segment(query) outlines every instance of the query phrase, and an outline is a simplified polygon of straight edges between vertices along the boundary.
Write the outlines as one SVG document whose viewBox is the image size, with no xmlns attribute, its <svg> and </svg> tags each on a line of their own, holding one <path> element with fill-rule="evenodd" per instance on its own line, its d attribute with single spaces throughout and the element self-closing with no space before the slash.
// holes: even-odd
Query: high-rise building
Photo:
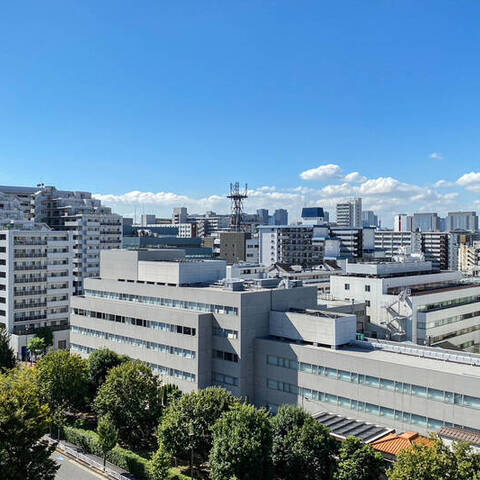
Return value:
<svg viewBox="0 0 480 480">
<path fill-rule="evenodd" d="M 181 208 L 174 208 L 173 210 L 172 219 L 172 223 L 174 224 L 187 223 L 188 219 L 188 215 L 187 208 L 183 207 L 179 207 Z"/>
<path fill-rule="evenodd" d="M 258 223 L 261 225 L 268 225 L 269 223 L 269 213 L 268 209 L 258 209 L 256 213 L 257 213 Z"/>
<path fill-rule="evenodd" d="M 422 232 L 422 253 L 424 254 L 425 260 L 431 261 L 433 267 L 443 270 L 447 270 L 449 267 L 449 235 L 444 232 Z"/>
<path fill-rule="evenodd" d="M 413 231 L 428 232 L 432 232 L 439 231 L 440 225 L 440 221 L 437 213 L 413 213 L 412 228 Z"/>
<path fill-rule="evenodd" d="M 67 231 L 55 231 L 44 224 L 23 220 L 12 220 L 10 211 L 9 218 L 1 217 L 0 211 L 0 323 L 5 326 L 11 338 L 11 344 L 18 359 L 25 359 L 27 354 L 26 343 L 43 327 L 49 327 L 53 332 L 53 348 L 69 348 L 69 303 L 73 290 L 72 260 L 74 243 L 72 233 Z"/>
<path fill-rule="evenodd" d="M 288 225 L 288 211 L 284 209 L 278 209 L 274 211 L 273 218 L 273 225 Z"/>
<path fill-rule="evenodd" d="M 365 210 L 363 211 L 362 212 L 362 226 L 365 227 L 373 227 L 375 228 L 380 226 L 378 216 L 371 210 Z"/>
<path fill-rule="evenodd" d="M 336 206 L 336 222 L 338 226 L 353 227 L 362 228 L 362 198 L 354 198 L 345 202 L 339 203 Z"/>
<path fill-rule="evenodd" d="M 394 231 L 397 232 L 411 232 L 413 229 L 413 217 L 409 215 L 405 214 L 397 214 L 394 218 Z"/>
<path fill-rule="evenodd" d="M 463 230 L 467 231 L 474 232 L 478 231 L 478 217 L 475 211 L 468 212 L 449 212 L 446 219 L 446 231 Z"/>
<path fill-rule="evenodd" d="M 384 252 L 386 258 L 391 258 L 401 253 L 417 254 L 422 252 L 422 238 L 420 232 L 402 231 L 395 231 L 377 230 L 375 233 L 375 250 Z"/>
<path fill-rule="evenodd" d="M 68 191 L 57 190 L 54 186 L 40 186 L 36 188 L 26 187 L 6 187 L 0 186 L 0 192 L 15 198 L 22 198 L 26 209 L 26 198 L 30 197 L 30 208 L 26 213 L 28 219 L 38 223 L 44 223 L 54 230 L 72 232 L 74 244 L 73 272 L 74 278 L 74 292 L 78 294 L 83 293 L 83 279 L 99 275 L 99 251 L 106 249 L 120 248 L 122 240 L 122 217 L 113 213 L 109 207 L 102 206 L 100 200 L 92 198 L 92 194 L 88 192 Z"/>
</svg>

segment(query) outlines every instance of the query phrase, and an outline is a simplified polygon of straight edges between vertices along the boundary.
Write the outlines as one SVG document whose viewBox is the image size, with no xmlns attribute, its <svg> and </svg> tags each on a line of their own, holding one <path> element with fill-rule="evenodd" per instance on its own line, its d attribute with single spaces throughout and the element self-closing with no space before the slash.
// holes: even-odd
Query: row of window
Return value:
<svg viewBox="0 0 480 480">
<path fill-rule="evenodd" d="M 131 325 L 140 326 L 157 330 L 194 336 L 196 335 L 196 330 L 195 328 L 172 324 L 123 316 L 101 312 L 92 311 L 75 308 L 73 308 L 73 313 L 77 315 L 122 323 Z"/>
<path fill-rule="evenodd" d="M 436 343 L 446 339 L 452 338 L 470 333 L 474 332 L 475 331 L 480 330 L 480 325 L 476 325 L 471 327 L 470 327 L 451 332 L 449 332 L 445 334 L 433 337 L 431 337 L 431 341 L 432 343 Z"/>
<path fill-rule="evenodd" d="M 433 328 L 446 325 L 464 320 L 475 317 L 480 316 L 480 311 L 476 311 L 474 312 L 468 313 L 460 315 L 449 317 L 443 319 L 432 321 L 426 322 L 418 322 L 418 328 L 422 329 L 429 328 Z"/>
<path fill-rule="evenodd" d="M 424 398 L 449 404 L 453 404 L 471 408 L 480 409 L 480 398 L 470 396 L 411 384 L 357 373 L 348 371 L 300 362 L 280 357 L 267 355 L 267 364 L 298 370 L 305 373 L 309 373 L 352 383 L 360 384 L 388 391 L 393 391 L 404 394 Z"/>
<path fill-rule="evenodd" d="M 451 427 L 456 426 L 460 426 L 452 423 L 415 414 L 385 407 L 340 396 L 301 387 L 272 379 L 267 379 L 267 388 L 302 396 L 308 400 L 319 401 L 329 403 L 336 406 L 362 412 L 373 415 L 381 416 L 420 427 L 427 428 L 432 431 L 437 430 L 445 426 Z M 465 428 L 463 425 L 459 427 Z"/>
<path fill-rule="evenodd" d="M 233 386 L 238 386 L 238 379 L 237 377 L 233 377 L 222 373 L 214 372 L 212 374 L 212 379 L 213 383 L 224 385 Z"/>
<path fill-rule="evenodd" d="M 212 329 L 212 335 L 232 339 L 238 339 L 238 331 L 229 329 L 225 329 L 220 327 L 213 326 Z"/>
<path fill-rule="evenodd" d="M 139 347 L 187 358 L 194 359 L 196 355 L 195 351 L 190 350 L 157 343 L 120 335 L 100 331 L 76 326 L 71 326 L 71 332 L 94 337 L 101 338 L 111 341 L 132 345 Z"/>
<path fill-rule="evenodd" d="M 197 311 L 233 315 L 238 315 L 238 308 L 229 306 L 209 304 L 165 298 L 136 295 L 114 292 L 108 292 L 86 289 L 84 294 L 87 296 L 91 296 L 126 301 L 177 308 Z"/>
<path fill-rule="evenodd" d="M 226 352 L 214 349 L 213 351 L 212 349 L 212 355 L 214 359 L 217 359 L 238 363 L 239 358 L 237 354 L 228 352 Z"/>
<path fill-rule="evenodd" d="M 192 373 L 170 368 L 149 362 L 145 362 L 154 372 L 192 382 L 195 382 L 196 376 Z M 86 354 L 92 354 L 96 349 L 82 345 L 71 343 L 71 350 Z"/>
<path fill-rule="evenodd" d="M 430 304 L 419 306 L 416 311 L 428 311 L 462 305 L 480 301 L 480 296 L 469 296 L 467 297 L 463 297 Z"/>
</svg>

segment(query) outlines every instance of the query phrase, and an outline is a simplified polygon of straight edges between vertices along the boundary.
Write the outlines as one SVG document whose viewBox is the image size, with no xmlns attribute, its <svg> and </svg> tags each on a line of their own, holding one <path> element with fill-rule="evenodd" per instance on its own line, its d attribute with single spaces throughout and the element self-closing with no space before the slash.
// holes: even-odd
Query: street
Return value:
<svg viewBox="0 0 480 480">
<path fill-rule="evenodd" d="M 59 452 L 54 452 L 52 458 L 60 465 L 60 469 L 57 471 L 56 480 L 92 480 L 105 479 L 100 475 L 93 472 Z"/>
</svg>

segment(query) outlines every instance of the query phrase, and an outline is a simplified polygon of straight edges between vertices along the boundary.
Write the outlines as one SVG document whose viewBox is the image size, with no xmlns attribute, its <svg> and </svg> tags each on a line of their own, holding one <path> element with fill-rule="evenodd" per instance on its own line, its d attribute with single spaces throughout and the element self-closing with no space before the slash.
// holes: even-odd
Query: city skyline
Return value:
<svg viewBox="0 0 480 480">
<path fill-rule="evenodd" d="M 378 2 L 329 6 L 328 13 L 317 2 L 303 2 L 304 8 L 290 2 L 278 3 L 245 2 L 225 5 L 210 2 L 163 5 L 147 1 L 140 10 L 125 2 L 63 4 L 53 1 L 40 5 L 30 1 L 26 9 L 12 3 L 3 7 L 0 28 L 2 75 L 0 79 L 0 184 L 33 186 L 39 183 L 95 192 L 123 216 L 142 209 L 163 215 L 182 203 L 193 211 L 212 209 L 228 213 L 228 203 L 223 197 L 231 180 L 247 182 L 252 186 L 247 208 L 287 208 L 296 219 L 302 206 L 319 204 L 332 211 L 336 202 L 357 193 L 364 199 L 364 208 L 376 211 L 388 226 L 392 221 L 384 213 L 432 210 L 444 215 L 449 210 L 470 210 L 479 208 L 480 173 L 473 160 L 480 147 L 476 126 L 479 103 L 475 87 L 480 67 L 473 47 L 480 34 L 476 26 L 480 5 L 456 5 L 445 1 L 388 5 Z"/>
</svg>

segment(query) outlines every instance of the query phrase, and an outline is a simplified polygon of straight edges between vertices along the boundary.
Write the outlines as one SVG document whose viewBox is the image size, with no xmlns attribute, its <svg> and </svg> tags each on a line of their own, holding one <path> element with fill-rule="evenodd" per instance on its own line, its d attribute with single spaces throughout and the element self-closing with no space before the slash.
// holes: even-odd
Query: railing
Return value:
<svg viewBox="0 0 480 480">
<path fill-rule="evenodd" d="M 24 309 L 40 307 L 46 307 L 48 303 L 44 302 L 39 302 L 41 303 L 25 303 L 15 304 L 15 309 Z"/>
<path fill-rule="evenodd" d="M 43 327 L 38 327 L 30 328 L 23 326 L 14 326 L 13 331 L 14 334 L 19 335 L 28 335 L 35 334 Z M 56 331 L 67 330 L 70 328 L 68 323 L 66 324 L 51 326 L 45 327 L 52 331 Z"/>
<path fill-rule="evenodd" d="M 46 270 L 48 266 L 44 265 L 33 265 L 27 266 L 21 265 L 23 266 L 16 266 L 14 267 L 15 271 L 20 271 L 39 270 Z"/>
<path fill-rule="evenodd" d="M 46 289 L 42 290 L 38 290 L 20 291 L 18 292 L 14 291 L 14 296 L 17 297 L 27 296 L 36 295 L 44 295 L 48 292 L 47 291 Z"/>
<path fill-rule="evenodd" d="M 129 474 L 127 476 L 120 473 L 107 466 L 104 469 L 102 464 L 89 456 L 77 450 L 66 445 L 61 441 L 57 443 L 56 448 L 68 455 L 81 462 L 93 469 L 101 472 L 111 478 L 118 480 L 134 480 L 133 475 Z M 50 437 L 46 437 L 49 444 L 55 443 Z"/>
<path fill-rule="evenodd" d="M 14 321 L 22 322 L 31 321 L 41 320 L 45 320 L 47 319 L 47 315 L 35 315 L 31 316 L 26 316 L 20 317 L 16 316 L 14 317 Z"/>
<path fill-rule="evenodd" d="M 16 255 L 15 253 L 15 258 L 42 258 L 46 257 L 46 254 L 44 253 L 17 253 Z"/>
<path fill-rule="evenodd" d="M 43 282 L 47 282 L 47 278 L 45 277 L 41 277 L 37 278 L 20 279 L 16 279 L 15 278 L 14 283 L 30 283 Z"/>
</svg>

